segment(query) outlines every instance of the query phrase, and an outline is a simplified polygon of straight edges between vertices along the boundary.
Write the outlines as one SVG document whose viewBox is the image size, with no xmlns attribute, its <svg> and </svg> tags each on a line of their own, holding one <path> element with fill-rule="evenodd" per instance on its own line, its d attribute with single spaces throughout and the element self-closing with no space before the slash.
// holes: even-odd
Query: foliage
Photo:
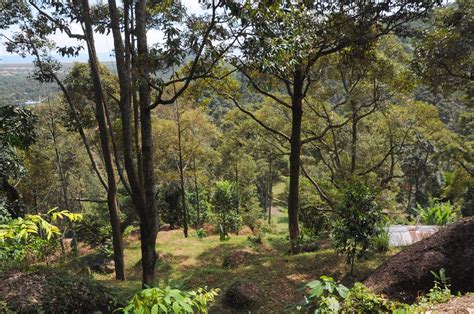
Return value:
<svg viewBox="0 0 474 314">
<path fill-rule="evenodd" d="M 389 243 L 390 235 L 388 231 L 388 225 L 387 227 L 381 228 L 379 232 L 374 236 L 370 239 L 371 243 L 370 246 L 372 250 L 379 253 L 383 252 L 387 252 L 389 249 Z"/>
<path fill-rule="evenodd" d="M 128 305 L 121 309 L 125 313 L 141 313 L 146 314 L 163 313 L 167 313 L 171 312 L 176 313 L 208 313 L 209 304 L 214 301 L 219 292 L 219 289 L 214 289 L 208 290 L 205 288 L 200 288 L 194 291 L 183 291 L 178 289 L 174 289 L 169 286 L 145 289 L 135 295 L 128 304 Z"/>
<path fill-rule="evenodd" d="M 459 213 L 458 209 L 449 202 L 440 202 L 437 200 L 431 200 L 429 207 L 422 208 L 418 203 L 417 207 L 417 211 L 421 222 L 425 224 L 434 225 L 446 225 L 452 223 L 456 220 Z"/>
<path fill-rule="evenodd" d="M 436 89 L 446 93 L 461 89 L 467 93 L 467 100 L 472 98 L 474 91 L 472 78 L 473 62 L 472 50 L 474 45 L 474 36 L 472 33 L 472 29 L 474 22 L 474 6 L 471 0 L 459 0 L 454 4 L 449 5 L 435 11 L 432 25 L 423 32 L 421 40 L 417 41 L 415 46 L 413 67 L 418 74 L 422 77 L 424 81 Z"/>
<path fill-rule="evenodd" d="M 315 280 L 308 283 L 302 288 L 307 292 L 304 299 L 298 304 L 289 307 L 289 309 L 294 309 L 300 311 L 305 310 L 303 311 L 318 313 L 336 313 L 340 310 L 342 301 L 347 298 L 349 292 L 348 288 L 341 284 L 336 283 L 333 278 L 321 275 L 320 280 Z"/>
<path fill-rule="evenodd" d="M 199 229 L 197 229 L 196 232 L 197 237 L 201 239 L 205 237 L 207 237 L 207 233 L 206 230 L 205 230 L 201 228 Z"/>
<path fill-rule="evenodd" d="M 20 261 L 24 259 L 29 254 L 36 258 L 40 257 L 44 257 L 53 252 L 57 244 L 53 238 L 61 234 L 60 229 L 54 223 L 60 220 L 66 219 L 71 222 L 76 222 L 82 220 L 82 215 L 69 212 L 65 210 L 59 212 L 55 207 L 45 215 L 29 215 L 8 221 L 6 224 L 0 225 L 0 260 L 13 259 Z"/>
<path fill-rule="evenodd" d="M 334 225 L 333 232 L 334 242 L 337 250 L 346 254 L 347 262 L 351 267 L 351 276 L 353 273 L 356 254 L 365 252 L 370 246 L 370 240 L 380 232 L 380 227 L 384 217 L 378 205 L 375 200 L 375 193 L 361 181 L 355 181 L 344 188 L 342 199 L 338 208 L 338 217 Z"/>
<path fill-rule="evenodd" d="M 22 215 L 23 209 L 16 188 L 9 184 L 8 180 L 10 177 L 17 178 L 24 175 L 24 169 L 18 156 L 17 149 L 25 149 L 34 143 L 36 137 L 35 122 L 35 116 L 28 108 L 22 108 L 10 105 L 4 106 L 0 104 L 0 177 L 1 181 L 0 188 L 0 197 L 3 203 L 3 191 L 7 202 L 2 206 L 15 218 Z"/>
<path fill-rule="evenodd" d="M 92 248 L 97 249 L 99 253 L 100 253 L 107 257 L 111 257 L 113 253 L 112 242 L 112 229 L 109 221 L 108 220 L 108 215 L 106 209 L 102 207 L 99 207 L 92 211 L 87 211 L 84 215 L 83 220 L 76 230 L 76 236 L 79 241 L 82 241 Z"/>
<path fill-rule="evenodd" d="M 343 311 L 349 313 L 381 313 L 392 312 L 399 305 L 392 302 L 380 296 L 375 294 L 369 289 L 361 283 L 356 282 L 347 295 L 344 301 L 343 307 Z"/>
<path fill-rule="evenodd" d="M 216 182 L 214 191 L 211 202 L 216 224 L 219 226 L 221 240 L 224 240 L 228 238 L 228 233 L 233 231 L 238 232 L 241 226 L 241 218 L 237 211 L 238 200 L 235 187 L 230 181 L 224 181 L 226 180 Z"/>
<path fill-rule="evenodd" d="M 444 268 L 441 268 L 438 273 L 431 271 L 432 275 L 435 277 L 433 289 L 432 287 L 427 294 L 420 298 L 418 303 L 422 305 L 430 304 L 445 303 L 451 299 L 451 291 L 449 287 L 449 279 L 446 275 Z"/>
</svg>

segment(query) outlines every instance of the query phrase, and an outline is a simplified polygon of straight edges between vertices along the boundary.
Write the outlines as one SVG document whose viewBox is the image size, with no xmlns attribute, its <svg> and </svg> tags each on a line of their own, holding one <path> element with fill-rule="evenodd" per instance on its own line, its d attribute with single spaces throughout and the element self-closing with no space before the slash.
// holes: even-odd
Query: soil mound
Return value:
<svg viewBox="0 0 474 314">
<path fill-rule="evenodd" d="M 244 281 L 236 280 L 225 292 L 223 297 L 223 301 L 224 305 L 230 308 L 241 310 L 248 310 L 253 308 L 257 306 L 260 292 L 257 285 L 253 283 Z"/>
<path fill-rule="evenodd" d="M 74 275 L 59 269 L 50 269 L 42 267 L 36 269 L 25 271 L 12 270 L 8 272 L 0 274 L 0 302 L 7 306 L 9 310 L 15 313 L 93 313 L 99 311 L 103 313 L 111 313 L 117 306 L 112 296 L 105 287 L 91 279 L 86 277 Z"/>
<path fill-rule="evenodd" d="M 431 236 L 414 244 L 403 250 L 381 265 L 364 281 L 365 285 L 375 292 L 386 295 L 390 298 L 411 303 L 417 296 L 428 291 L 433 285 L 434 278 L 430 271 L 438 272 L 439 269 L 444 268 L 448 277 L 450 278 L 452 292 L 467 292 L 474 291 L 474 217 L 468 217 L 439 231 Z"/>
</svg>

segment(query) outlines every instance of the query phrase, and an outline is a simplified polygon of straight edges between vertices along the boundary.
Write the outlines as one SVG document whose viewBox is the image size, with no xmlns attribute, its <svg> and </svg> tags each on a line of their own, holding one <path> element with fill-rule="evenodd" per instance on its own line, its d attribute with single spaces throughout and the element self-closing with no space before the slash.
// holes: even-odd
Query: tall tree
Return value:
<svg viewBox="0 0 474 314">
<path fill-rule="evenodd" d="M 284 1 L 276 1 L 271 3 L 246 1 L 241 4 L 231 3 L 231 12 L 241 18 L 241 25 L 246 25 L 248 30 L 240 42 L 238 52 L 231 59 L 233 64 L 256 91 L 274 100 L 276 104 L 291 111 L 291 131 L 285 133 L 270 127 L 258 120 L 259 124 L 290 143 L 289 165 L 290 179 L 288 202 L 290 249 L 292 253 L 298 253 L 297 239 L 299 235 L 298 217 L 299 199 L 300 158 L 302 146 L 322 136 L 335 126 L 329 124 L 320 135 L 303 137 L 302 126 L 305 99 L 312 88 L 316 88 L 318 80 L 317 64 L 320 59 L 349 47 L 355 50 L 363 50 L 371 46 L 376 39 L 393 31 L 406 30 L 405 23 L 424 15 L 436 2 L 408 2 L 398 1 L 387 3 L 378 3 L 361 1 L 347 2 L 343 1 L 329 2 L 310 1 L 295 3 Z M 234 96 L 229 95 L 238 107 L 246 111 Z"/>
</svg>

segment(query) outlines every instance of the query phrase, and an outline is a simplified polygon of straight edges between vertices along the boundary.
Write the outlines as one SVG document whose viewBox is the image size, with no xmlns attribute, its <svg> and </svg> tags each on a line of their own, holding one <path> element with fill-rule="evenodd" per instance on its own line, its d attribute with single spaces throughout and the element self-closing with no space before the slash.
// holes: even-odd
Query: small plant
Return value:
<svg viewBox="0 0 474 314">
<path fill-rule="evenodd" d="M 341 307 L 341 303 L 347 296 L 349 292 L 348 288 L 341 284 L 337 284 L 333 278 L 326 276 L 321 276 L 319 280 L 315 280 L 308 283 L 302 288 L 307 292 L 305 297 L 299 304 L 288 307 L 289 310 L 305 311 L 317 313 L 338 313 Z"/>
<path fill-rule="evenodd" d="M 434 225 L 446 225 L 451 223 L 455 221 L 458 214 L 458 210 L 449 202 L 440 202 L 436 200 L 432 200 L 427 208 L 423 208 L 418 204 L 416 209 L 421 222 L 425 224 Z"/>
<path fill-rule="evenodd" d="M 207 233 L 206 230 L 205 230 L 201 228 L 197 230 L 196 229 L 196 234 L 199 239 L 201 239 L 205 237 L 207 237 Z"/>
<path fill-rule="evenodd" d="M 441 268 L 438 273 L 431 271 L 432 275 L 435 277 L 433 289 L 432 287 L 427 294 L 420 299 L 419 303 L 423 305 L 424 304 L 432 304 L 445 303 L 451 299 L 451 291 L 449 287 L 449 279 L 446 275 L 444 268 Z"/>
<path fill-rule="evenodd" d="M 381 253 L 386 252 L 389 250 L 389 244 L 390 236 L 388 230 L 388 229 L 381 228 L 380 232 L 375 236 L 371 239 L 371 247 L 373 251 Z"/>
<path fill-rule="evenodd" d="M 261 233 L 256 234 L 258 235 L 252 235 L 248 236 L 247 241 L 252 245 L 260 245 L 264 242 L 263 241 Z"/>
<path fill-rule="evenodd" d="M 350 290 L 344 302 L 343 309 L 344 307 L 344 312 L 353 313 L 378 313 L 391 312 L 395 310 L 400 305 L 383 298 L 373 292 L 361 283 L 357 282 Z"/>
<path fill-rule="evenodd" d="M 158 287 L 145 289 L 135 295 L 126 307 L 117 309 L 116 311 L 122 311 L 126 314 L 131 313 L 149 314 L 154 313 L 167 313 L 171 312 L 176 313 L 208 313 L 209 304 L 214 301 L 219 292 L 219 289 L 206 290 L 205 288 L 200 288 L 194 291 L 183 291 L 179 289 L 175 289 L 168 286 L 163 287 Z"/>
<path fill-rule="evenodd" d="M 61 231 L 54 223 L 58 220 L 66 219 L 73 222 L 82 220 L 82 215 L 69 212 L 65 210 L 58 212 L 56 207 L 45 214 L 29 215 L 10 220 L 5 224 L 0 225 L 0 260 L 13 259 L 17 261 L 22 261 L 25 257 L 30 256 L 37 258 L 43 258 L 52 253 L 56 249 L 57 242 L 53 241 L 55 237 L 60 235 Z"/>
</svg>

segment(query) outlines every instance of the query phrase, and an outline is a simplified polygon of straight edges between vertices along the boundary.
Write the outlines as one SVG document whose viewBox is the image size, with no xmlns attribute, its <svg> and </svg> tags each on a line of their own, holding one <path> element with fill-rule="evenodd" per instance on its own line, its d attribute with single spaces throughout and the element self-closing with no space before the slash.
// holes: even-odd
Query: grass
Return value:
<svg viewBox="0 0 474 314">
<path fill-rule="evenodd" d="M 192 230 L 189 238 L 185 238 L 180 230 L 160 232 L 158 236 L 157 247 L 160 257 L 157 266 L 157 276 L 159 281 L 176 281 L 182 283 L 188 290 L 204 286 L 222 289 L 221 294 L 235 279 L 243 279 L 256 283 L 260 290 L 258 295 L 260 300 L 258 312 L 265 313 L 282 312 L 286 305 L 296 302 L 301 299 L 302 295 L 297 289 L 302 283 L 317 278 L 322 275 L 330 275 L 348 285 L 352 284 L 355 280 L 361 280 L 383 261 L 394 252 L 376 255 L 368 259 L 358 262 L 356 266 L 356 278 L 348 277 L 348 268 L 342 256 L 338 256 L 330 247 L 315 252 L 296 255 L 287 254 L 288 246 L 286 237 L 287 223 L 286 213 L 280 211 L 278 215 L 274 220 L 276 225 L 273 233 L 266 235 L 263 245 L 253 246 L 247 240 L 248 234 L 232 235 L 229 241 L 221 242 L 218 235 L 212 235 L 200 240 Z M 140 287 L 141 273 L 139 240 L 128 240 L 125 252 L 125 258 L 127 281 L 120 282 L 113 279 L 113 275 L 103 275 L 95 274 L 94 277 L 111 288 L 121 300 L 128 300 Z M 227 269 L 222 267 L 223 258 L 231 252 L 238 249 L 245 249 L 257 253 L 239 267 L 232 269 Z M 225 313 L 230 311 L 221 307 L 220 300 L 216 301 L 211 313 Z"/>
</svg>

